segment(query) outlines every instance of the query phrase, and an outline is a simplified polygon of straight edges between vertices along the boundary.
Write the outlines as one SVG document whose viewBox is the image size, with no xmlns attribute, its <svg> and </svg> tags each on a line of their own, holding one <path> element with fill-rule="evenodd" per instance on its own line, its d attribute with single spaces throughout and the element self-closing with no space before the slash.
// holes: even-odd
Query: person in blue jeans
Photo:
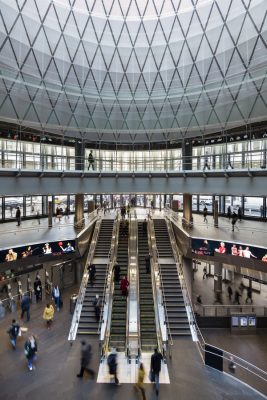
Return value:
<svg viewBox="0 0 267 400">
<path fill-rule="evenodd" d="M 33 360 L 34 362 L 37 358 L 36 354 L 37 352 L 37 343 L 36 338 L 32 335 L 30 335 L 25 343 L 24 348 L 25 355 L 27 359 L 28 363 L 28 367 L 31 372 L 33 369 Z"/>
<path fill-rule="evenodd" d="M 26 312 L 27 316 L 27 321 L 31 320 L 30 319 L 30 297 L 25 293 L 22 298 L 21 303 L 21 318 L 22 320 L 25 312 Z"/>
<path fill-rule="evenodd" d="M 158 350 L 157 348 L 154 349 L 154 353 L 151 357 L 151 363 L 150 370 L 156 385 L 156 394 L 158 397 L 159 393 L 159 376 L 161 369 L 161 361 L 163 360 L 163 356 L 162 355 Z"/>
<path fill-rule="evenodd" d="M 52 290 L 52 296 L 55 302 L 55 305 L 58 312 L 60 308 L 60 299 L 61 295 L 60 290 L 58 286 L 59 285 L 55 285 Z"/>
<path fill-rule="evenodd" d="M 13 319 L 12 321 L 12 325 L 10 327 L 7 332 L 9 335 L 11 344 L 13 349 L 16 350 L 16 346 L 17 336 L 19 335 L 20 327 L 16 321 L 16 319 Z"/>
</svg>

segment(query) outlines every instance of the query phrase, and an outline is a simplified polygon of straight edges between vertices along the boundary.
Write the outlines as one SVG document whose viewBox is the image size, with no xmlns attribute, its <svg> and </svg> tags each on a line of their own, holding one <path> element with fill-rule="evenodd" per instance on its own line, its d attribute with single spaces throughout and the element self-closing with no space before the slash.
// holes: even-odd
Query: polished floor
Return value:
<svg viewBox="0 0 267 400">
<path fill-rule="evenodd" d="M 46 330 L 42 315 L 46 301 L 32 305 L 30 323 L 23 322 L 23 326 L 27 326 L 30 332 L 34 333 L 37 337 L 39 348 L 36 368 L 33 372 L 28 371 L 23 350 L 23 346 L 26 336 L 20 338 L 16 352 L 11 349 L 6 331 L 13 316 L 10 314 L 0 321 L 1 346 L 0 351 L 0 379 L 1 383 L 0 400 L 33 400 L 62 399 L 67 400 L 80 399 L 135 400 L 141 399 L 140 394 L 135 391 L 133 384 L 123 384 L 118 387 L 111 384 L 99 383 L 86 377 L 82 380 L 75 377 L 79 370 L 80 343 L 78 339 L 71 346 L 67 339 L 71 320 L 69 312 L 69 298 L 71 293 L 75 292 L 78 288 L 74 287 L 64 292 L 64 305 L 62 310 L 55 314 L 55 319 L 51 330 Z M 195 344 L 189 337 L 175 341 L 172 347 L 172 357 L 168 359 L 168 367 L 171 384 L 161 385 L 159 398 L 171 400 L 258 400 L 266 398 L 227 374 L 223 374 L 204 366 Z M 98 372 L 100 355 L 98 339 L 89 339 L 93 347 L 92 367 Z M 145 384 L 147 399 L 152 400 L 157 399 L 153 384 Z"/>
</svg>

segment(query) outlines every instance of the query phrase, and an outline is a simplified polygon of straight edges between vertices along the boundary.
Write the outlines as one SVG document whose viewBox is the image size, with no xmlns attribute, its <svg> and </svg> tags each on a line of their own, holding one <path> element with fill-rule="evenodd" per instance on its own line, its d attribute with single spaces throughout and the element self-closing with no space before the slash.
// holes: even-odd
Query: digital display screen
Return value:
<svg viewBox="0 0 267 400">
<path fill-rule="evenodd" d="M 0 250 L 0 262 L 9 262 L 16 261 L 20 259 L 23 259 L 34 256 L 56 256 L 64 254 L 73 253 L 75 252 L 75 240 L 65 240 L 63 241 L 46 242 L 42 243 L 32 244 L 28 246 L 12 247 L 14 248 L 4 249 Z"/>
<path fill-rule="evenodd" d="M 232 316 L 232 327 L 238 327 L 239 325 L 239 318 L 236 316 Z"/>
<path fill-rule="evenodd" d="M 248 320 L 248 325 L 251 326 L 256 326 L 256 317 L 249 317 Z"/>
<path fill-rule="evenodd" d="M 192 238 L 192 253 L 199 255 L 213 256 L 217 254 L 226 254 L 231 255 L 236 257 L 240 257 L 252 259 L 254 258 L 263 262 L 267 262 L 267 249 L 259 247 L 251 246 L 247 246 L 247 245 L 230 242 L 221 242 L 213 240 L 201 239 Z"/>
<path fill-rule="evenodd" d="M 248 325 L 248 318 L 246 317 L 240 317 L 240 326 L 245 327 Z"/>
</svg>

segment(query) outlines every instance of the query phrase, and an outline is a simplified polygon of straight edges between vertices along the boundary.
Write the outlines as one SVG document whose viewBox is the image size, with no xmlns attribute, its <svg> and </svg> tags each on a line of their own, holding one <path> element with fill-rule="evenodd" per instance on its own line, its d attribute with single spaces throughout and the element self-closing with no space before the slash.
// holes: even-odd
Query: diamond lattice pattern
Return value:
<svg viewBox="0 0 267 400">
<path fill-rule="evenodd" d="M 267 51 L 267 0 L 67 0 L 0 0 L 0 119 L 45 129 L 86 133 L 91 140 L 158 140 L 188 135 L 196 135 L 266 119 L 267 103 L 266 91 Z"/>
</svg>

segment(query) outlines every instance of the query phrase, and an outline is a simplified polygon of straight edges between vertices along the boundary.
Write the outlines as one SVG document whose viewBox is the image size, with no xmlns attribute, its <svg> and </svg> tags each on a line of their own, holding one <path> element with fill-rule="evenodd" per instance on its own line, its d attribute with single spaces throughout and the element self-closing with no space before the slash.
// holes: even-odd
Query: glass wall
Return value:
<svg viewBox="0 0 267 400">
<path fill-rule="evenodd" d="M 263 211 L 263 198 L 251 197 L 244 197 L 244 214 L 245 216 L 262 217 Z"/>
</svg>

